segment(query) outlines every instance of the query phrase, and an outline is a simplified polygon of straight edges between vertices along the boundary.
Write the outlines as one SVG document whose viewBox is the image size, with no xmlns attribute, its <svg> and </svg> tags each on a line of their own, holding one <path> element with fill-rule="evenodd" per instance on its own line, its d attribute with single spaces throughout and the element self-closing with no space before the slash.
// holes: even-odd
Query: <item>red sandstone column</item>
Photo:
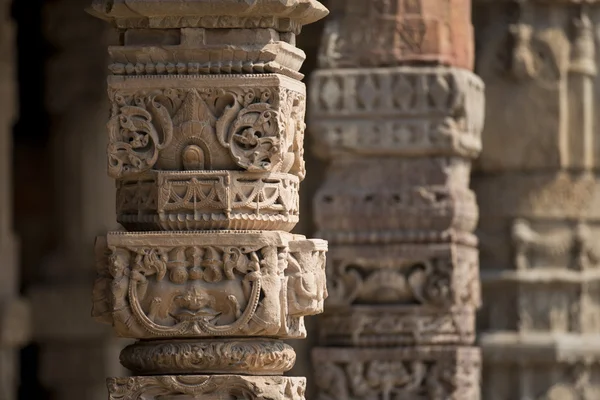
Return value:
<svg viewBox="0 0 600 400">
<path fill-rule="evenodd" d="M 320 70 L 314 74 L 310 85 L 312 108 L 310 120 L 319 155 L 330 162 L 326 180 L 315 199 L 315 220 L 320 236 L 330 243 L 327 270 L 329 296 L 325 314 L 320 319 L 320 347 L 314 350 L 313 359 L 320 400 L 379 399 L 384 400 L 417 398 L 467 400 L 479 400 L 480 353 L 475 343 L 475 312 L 480 303 L 477 240 L 473 234 L 479 216 L 475 196 L 469 188 L 470 163 L 480 153 L 484 103 L 483 84 L 472 72 L 473 42 L 469 1 L 457 0 L 390 1 L 334 0 L 321 47 Z"/>
</svg>

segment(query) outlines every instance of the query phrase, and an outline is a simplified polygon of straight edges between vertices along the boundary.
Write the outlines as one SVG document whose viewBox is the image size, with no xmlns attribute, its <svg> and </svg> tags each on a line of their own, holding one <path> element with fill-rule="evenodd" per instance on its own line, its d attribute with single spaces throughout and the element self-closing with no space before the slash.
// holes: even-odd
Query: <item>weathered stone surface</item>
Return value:
<svg viewBox="0 0 600 400">
<path fill-rule="evenodd" d="M 461 156 L 474 159 L 481 150 L 481 134 L 484 112 L 483 85 L 478 77 L 467 71 L 453 68 L 413 67 L 396 67 L 392 68 L 352 69 L 325 69 L 317 71 L 311 78 L 313 89 L 309 95 L 314 106 L 311 110 L 311 129 L 314 134 L 318 154 L 333 156 L 348 154 L 388 156 Z"/>
<path fill-rule="evenodd" d="M 478 45 L 478 71 L 486 84 L 488 122 L 483 133 L 483 151 L 473 179 L 473 186 L 480 200 L 480 221 L 478 232 L 481 244 L 481 260 L 484 307 L 479 320 L 484 361 L 484 399 L 594 399 L 600 395 L 595 379 L 599 359 L 595 337 L 600 333 L 598 277 L 598 191 L 597 94 L 597 71 L 598 55 L 596 39 L 600 8 L 594 3 L 583 5 L 566 1 L 514 4 L 480 1 L 474 8 Z"/>
<path fill-rule="evenodd" d="M 448 309 L 441 309 L 430 307 L 399 305 L 354 305 L 348 308 L 338 308 L 333 312 L 324 314 L 319 320 L 320 343 L 323 345 L 340 346 L 371 347 L 407 346 L 416 346 L 421 344 L 442 345 L 452 345 L 458 343 L 471 344 L 475 339 L 475 307 L 471 306 Z"/>
<path fill-rule="evenodd" d="M 381 67 L 420 62 L 426 62 L 472 69 L 473 65 L 473 29 L 471 25 L 471 5 L 469 0 L 423 0 L 417 1 L 393 0 L 376 0 L 368 2 L 356 2 L 341 0 L 333 0 L 331 4 L 332 16 L 323 38 L 320 60 L 323 67 Z"/>
<path fill-rule="evenodd" d="M 480 303 L 480 296 L 477 252 L 475 248 L 461 245 L 428 243 L 430 244 L 399 244 L 383 246 L 355 245 L 336 245 L 329 251 L 327 272 L 328 294 L 327 304 L 332 310 L 337 307 L 345 307 L 354 304 L 378 304 L 416 306 L 415 313 L 419 308 L 450 309 L 456 307 L 478 307 Z"/>
<path fill-rule="evenodd" d="M 199 230 L 210 229 L 275 230 L 290 231 L 299 220 L 299 178 L 293 174 L 231 171 L 152 171 L 146 180 L 123 180 L 118 183 L 117 194 L 117 220 L 127 228 L 145 230 Z"/>
<path fill-rule="evenodd" d="M 122 352 L 120 358 L 122 364 L 127 368 L 137 374 L 145 375 L 162 374 L 193 374 L 199 371 L 211 374 L 279 375 L 293 368 L 296 356 L 292 347 L 280 341 L 265 339 L 206 339 L 208 340 L 148 341 L 138 342 L 125 348 Z"/>
<path fill-rule="evenodd" d="M 467 347 L 418 347 L 412 348 L 377 349 L 329 348 L 315 348 L 314 353 L 316 382 L 320 389 L 319 400 L 346 400 L 373 399 L 382 400 L 396 398 L 419 399 L 419 398 L 461 400 L 466 399 L 479 400 L 479 382 L 480 354 L 478 349 Z"/>
<path fill-rule="evenodd" d="M 306 337 L 303 317 L 321 313 L 328 294 L 325 281 L 326 242 L 288 233 L 299 220 L 299 184 L 304 178 L 305 89 L 299 71 L 306 55 L 294 45 L 302 26 L 322 18 L 329 12 L 316 0 L 191 0 L 95 0 L 90 12 L 109 21 L 121 31 L 119 44 L 110 48 L 109 98 L 112 106 L 108 129 L 108 174 L 117 181 L 117 218 L 125 228 L 139 232 L 115 232 L 97 240 L 97 279 L 94 287 L 92 315 L 101 322 L 111 324 L 119 336 L 141 340 L 123 351 L 120 361 L 135 373 L 148 376 L 108 380 L 110 399 L 126 400 L 176 398 L 211 400 L 224 399 L 303 400 L 306 380 L 278 376 L 292 368 L 295 358 L 294 350 L 275 339 Z"/>
<path fill-rule="evenodd" d="M 482 171 L 534 171 L 563 168 L 572 169 L 597 168 L 600 148 L 594 139 L 595 126 L 598 122 L 597 101 L 594 96 L 597 65 L 597 53 L 594 41 L 597 18 L 595 7 L 589 10 L 577 11 L 568 4 L 555 4 L 551 6 L 535 3 L 528 4 L 519 8 L 520 17 L 512 23 L 498 18 L 502 15 L 515 14 L 512 5 L 501 2 L 494 4 L 485 3 L 476 7 L 477 42 L 481 44 L 477 62 L 479 74 L 486 83 L 486 126 L 483 136 L 483 152 L 479 163 Z"/>
<path fill-rule="evenodd" d="M 96 15 L 109 21 L 119 28 L 170 28 L 191 27 L 216 28 L 273 28 L 282 32 L 298 32 L 302 26 L 318 21 L 327 15 L 328 11 L 322 4 L 315 0 L 295 0 L 283 2 L 276 0 L 252 0 L 248 1 L 230 0 L 209 1 L 211 0 L 178 0 L 164 1 L 142 0 L 94 0 L 90 11 Z"/>
<path fill-rule="evenodd" d="M 303 378 L 283 377 L 255 377 L 235 375 L 183 375 L 179 376 L 167 375 L 163 376 L 133 377 L 127 378 L 111 378 L 107 381 L 109 389 L 109 400 L 136 400 L 141 399 L 158 400 L 167 396 L 172 398 L 179 397 L 194 400 L 216 400 L 228 398 L 256 400 L 303 400 L 307 381 Z"/>
<path fill-rule="evenodd" d="M 292 241 L 303 241 L 303 237 L 281 232 L 217 232 L 205 231 L 189 233 L 113 233 L 97 242 L 99 273 L 94 290 L 94 315 L 98 320 L 113 324 L 118 335 L 138 339 L 229 336 L 262 336 L 288 338 L 303 338 L 306 334 L 302 317 L 321 313 L 326 293 L 325 282 L 325 253 L 328 245 L 323 240 L 312 240 L 305 245 Z"/>
<path fill-rule="evenodd" d="M 474 194 L 468 189 L 470 164 L 464 160 L 456 158 L 429 158 L 399 159 L 389 158 L 379 159 L 367 158 L 365 159 L 343 159 L 334 161 L 331 165 L 323 186 L 318 192 L 315 198 L 315 223 L 322 237 L 328 237 L 329 233 L 340 232 L 399 231 L 416 235 L 439 235 L 445 232 L 472 232 L 477 224 L 478 213 Z"/>
<path fill-rule="evenodd" d="M 252 172 L 288 172 L 304 178 L 303 150 L 305 90 L 301 83 L 281 75 L 267 74 L 266 75 L 220 76 L 158 77 L 150 79 L 125 78 L 115 76 L 109 77 L 109 94 L 112 104 L 111 118 L 109 122 L 109 144 L 108 153 L 109 175 L 116 179 L 126 179 L 155 170 L 167 171 L 198 170 L 244 170 Z"/>
</svg>

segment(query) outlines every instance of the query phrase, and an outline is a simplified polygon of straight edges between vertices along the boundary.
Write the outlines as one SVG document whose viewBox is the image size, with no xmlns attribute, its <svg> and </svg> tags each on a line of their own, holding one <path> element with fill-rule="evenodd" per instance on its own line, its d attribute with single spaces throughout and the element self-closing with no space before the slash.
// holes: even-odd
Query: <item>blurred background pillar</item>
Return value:
<svg viewBox="0 0 600 400">
<path fill-rule="evenodd" d="M 483 151 L 474 176 L 474 187 L 479 197 L 481 214 L 479 230 L 484 301 L 484 309 L 480 318 L 480 341 L 484 357 L 484 400 L 542 400 L 600 399 L 600 266 L 600 153 L 598 99 L 600 88 L 597 69 L 600 20 L 600 6 L 569 1 L 549 2 L 476 1 L 474 11 L 477 45 L 477 71 L 486 83 L 486 125 L 483 135 Z"/>
<path fill-rule="evenodd" d="M 330 4 L 331 14 L 325 25 L 317 72 L 313 73 L 309 87 L 311 105 L 309 129 L 315 142 L 314 151 L 329 163 L 326 179 L 313 200 L 317 235 L 329 241 L 327 276 L 329 295 L 324 314 L 318 322 L 320 346 L 312 352 L 319 400 L 419 398 L 465 400 L 479 400 L 480 355 L 475 343 L 475 312 L 480 303 L 477 240 L 473 234 L 479 214 L 474 194 L 469 188 L 470 163 L 481 151 L 484 99 L 482 81 L 471 72 L 473 61 L 473 36 L 470 1 L 332 0 Z"/>
</svg>

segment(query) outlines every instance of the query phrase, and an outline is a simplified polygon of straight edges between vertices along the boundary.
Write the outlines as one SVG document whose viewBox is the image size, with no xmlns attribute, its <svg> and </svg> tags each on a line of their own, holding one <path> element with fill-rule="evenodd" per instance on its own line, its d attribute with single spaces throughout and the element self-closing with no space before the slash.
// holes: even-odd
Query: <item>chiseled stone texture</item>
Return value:
<svg viewBox="0 0 600 400">
<path fill-rule="evenodd" d="M 475 313 L 480 304 L 477 240 L 473 234 L 479 217 L 475 194 L 469 189 L 472 160 L 480 153 L 484 111 L 483 82 L 472 73 L 472 32 L 469 1 L 408 1 L 382 0 L 370 1 L 333 1 L 332 17 L 327 23 L 321 48 L 320 69 L 312 75 L 309 93 L 311 126 L 317 154 L 330 163 L 325 178 L 314 199 L 314 217 L 319 236 L 329 241 L 327 264 L 328 300 L 319 324 L 321 346 L 314 351 L 313 358 L 319 400 L 461 399 L 475 400 L 479 398 L 480 351 L 473 346 L 475 338 Z"/>
<path fill-rule="evenodd" d="M 437 347 L 420 346 L 413 348 L 376 349 L 339 348 L 314 348 L 314 353 L 316 382 L 320 390 L 317 400 L 349 400 L 372 399 L 376 400 L 401 399 L 410 399 L 479 400 L 479 380 L 480 358 L 479 350 L 475 348 L 451 347 L 435 346 Z"/>
<path fill-rule="evenodd" d="M 597 30 L 600 19 L 600 9 L 596 3 L 584 5 L 571 2 L 531 2 L 518 5 L 505 2 L 477 1 L 474 10 L 477 44 L 477 71 L 486 84 L 486 124 L 483 134 L 483 151 L 473 175 L 473 187 L 480 200 L 480 222 L 477 233 L 481 244 L 481 273 L 485 306 L 479 319 L 484 366 L 483 395 L 486 400 L 521 400 L 594 399 L 600 396 L 597 380 L 600 343 L 596 338 L 600 333 L 599 306 L 598 241 L 600 237 L 598 205 L 598 127 Z"/>
<path fill-rule="evenodd" d="M 304 54 L 294 43 L 302 26 L 319 20 L 329 12 L 316 0 L 219 0 L 95 0 L 90 11 L 122 31 L 119 45 L 111 47 L 108 84 L 111 112 L 108 124 L 108 174 L 117 181 L 117 219 L 129 232 L 112 232 L 96 241 L 97 270 L 92 313 L 97 320 L 111 325 L 119 336 L 140 340 L 120 353 L 122 364 L 141 376 L 108 379 L 110 398 L 126 400 L 176 398 L 211 400 L 225 399 L 304 400 L 305 379 L 279 376 L 291 369 L 296 358 L 293 350 L 278 339 L 305 338 L 304 317 L 322 313 L 327 294 L 325 269 L 327 242 L 289 233 L 299 220 L 299 184 L 304 178 L 305 87 L 299 80 Z"/>
<path fill-rule="evenodd" d="M 109 389 L 109 400 L 141 399 L 154 400 L 179 397 L 191 400 L 218 400 L 227 398 L 245 400 L 303 400 L 307 381 L 303 378 L 285 377 L 258 377 L 235 375 L 182 375 L 178 376 L 170 375 L 156 376 L 121 378 L 111 378 L 107 381 Z"/>
<path fill-rule="evenodd" d="M 360 1 L 332 0 L 330 6 L 332 15 L 324 34 L 321 50 L 320 61 L 322 67 L 331 68 L 366 67 L 375 68 L 420 62 L 454 66 L 471 70 L 473 66 L 473 29 L 471 23 L 471 2 L 467 0 L 382 0 Z"/>
</svg>

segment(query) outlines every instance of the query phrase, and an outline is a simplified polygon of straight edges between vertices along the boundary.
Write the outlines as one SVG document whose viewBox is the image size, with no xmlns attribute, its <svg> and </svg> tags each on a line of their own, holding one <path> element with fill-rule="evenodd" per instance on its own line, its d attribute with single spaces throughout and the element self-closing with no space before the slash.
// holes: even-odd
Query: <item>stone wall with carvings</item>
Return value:
<svg viewBox="0 0 600 400">
<path fill-rule="evenodd" d="M 482 81 L 472 73 L 473 41 L 469 1 L 442 1 L 340 0 L 331 2 L 331 17 L 327 20 L 320 51 L 320 69 L 312 75 L 309 95 L 312 106 L 310 121 L 316 153 L 329 162 L 327 175 L 313 202 L 318 235 L 330 241 L 327 270 L 328 292 L 325 314 L 319 320 L 320 346 L 312 352 L 319 400 L 342 400 L 411 398 L 479 400 L 480 353 L 475 346 L 475 312 L 480 303 L 477 240 L 473 233 L 479 217 L 475 194 L 469 189 L 471 162 L 481 150 L 484 98 Z"/>
<path fill-rule="evenodd" d="M 599 319 L 600 303 L 597 242 L 599 238 L 599 154 L 597 102 L 599 82 L 597 75 L 600 8 L 594 3 L 584 5 L 576 2 L 497 2 L 477 1 L 474 10 L 477 44 L 477 71 L 486 83 L 486 125 L 483 135 L 483 151 L 474 176 L 474 187 L 480 202 L 479 237 L 481 241 L 481 262 L 484 299 L 484 309 L 479 320 L 484 361 L 484 399 L 489 400 L 595 399 L 600 397 Z"/>
<path fill-rule="evenodd" d="M 161 1 L 94 1 L 89 11 L 121 30 L 119 44 L 110 47 L 108 94 L 111 106 L 108 124 L 108 173 L 116 182 L 117 219 L 127 231 L 112 232 L 96 240 L 97 276 L 94 288 L 92 314 L 97 321 L 112 325 L 118 336 L 139 340 L 122 351 L 119 361 L 136 376 L 108 379 L 109 398 L 126 400 L 183 397 L 191 399 L 304 399 L 306 379 L 283 376 L 294 365 L 295 353 L 282 339 L 300 339 L 306 336 L 304 317 L 321 313 L 327 293 L 325 282 L 326 241 L 289 233 L 299 221 L 299 184 L 305 177 L 304 144 L 306 92 L 298 71 L 306 55 L 294 45 L 301 27 L 325 17 L 329 11 L 316 0 L 239 2 L 231 0 Z"/>
</svg>

